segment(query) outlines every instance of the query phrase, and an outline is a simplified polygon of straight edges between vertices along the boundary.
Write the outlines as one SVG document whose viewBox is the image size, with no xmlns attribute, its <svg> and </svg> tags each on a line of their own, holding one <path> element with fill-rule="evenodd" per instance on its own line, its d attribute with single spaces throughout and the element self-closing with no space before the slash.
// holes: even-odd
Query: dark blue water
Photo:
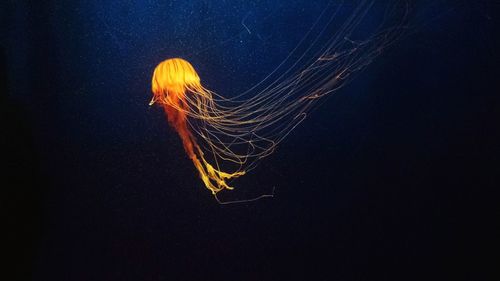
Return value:
<svg viewBox="0 0 500 281">
<path fill-rule="evenodd" d="M 172 57 L 184 57 L 196 67 L 206 87 L 231 97 L 251 87 L 272 71 L 301 40 L 327 5 L 327 1 L 77 1 L 42 1 L 8 1 L 1 5 L 2 120 L 6 174 L 2 180 L 2 232 L 7 234 L 5 257 L 10 261 L 7 280 L 448 280 L 493 280 L 490 269 L 496 264 L 486 255 L 493 252 L 493 223 L 498 220 L 495 195 L 499 183 L 498 140 L 499 103 L 498 4 L 493 1 L 422 1 L 409 4 L 409 30 L 349 84 L 328 99 L 249 175 L 235 183 L 235 197 L 253 196 L 275 190 L 275 197 L 251 203 L 220 206 L 203 186 L 176 133 L 169 128 L 161 108 L 149 108 L 151 72 L 160 61 Z M 403 4 L 378 0 L 355 34 L 361 37 L 369 33 L 388 7 L 403 8 Z M 332 33 L 353 10 L 357 3 L 330 1 L 330 8 L 338 9 L 338 18 L 327 31 Z"/>
</svg>

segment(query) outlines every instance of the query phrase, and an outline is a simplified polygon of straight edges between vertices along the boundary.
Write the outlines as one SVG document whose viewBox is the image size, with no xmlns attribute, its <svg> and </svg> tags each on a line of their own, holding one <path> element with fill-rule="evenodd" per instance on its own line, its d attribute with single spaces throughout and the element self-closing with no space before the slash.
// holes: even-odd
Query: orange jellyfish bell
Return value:
<svg viewBox="0 0 500 281">
<path fill-rule="evenodd" d="M 151 105 L 158 101 L 165 104 L 169 92 L 179 94 L 184 93 L 187 87 L 196 88 L 201 87 L 200 78 L 191 64 L 186 60 L 179 58 L 174 58 L 172 59 L 168 59 L 162 62 L 155 68 L 152 80 L 152 91 L 154 95 L 149 105 Z"/>
<path fill-rule="evenodd" d="M 177 132 L 182 140 L 184 148 L 189 157 L 198 171 L 202 180 L 207 188 L 214 194 L 224 189 L 232 189 L 226 182 L 226 180 L 243 175 L 245 171 L 239 171 L 232 173 L 223 172 L 213 166 L 207 162 L 202 151 L 189 127 L 187 117 L 202 119 L 210 118 L 201 114 L 200 110 L 204 102 L 211 100 L 211 93 L 202 86 L 200 82 L 200 78 L 191 64 L 185 60 L 180 58 L 174 58 L 163 61 L 155 68 L 152 80 L 152 87 L 153 97 L 149 104 L 159 103 L 163 106 L 170 124 Z M 198 106 L 198 110 L 192 109 Z"/>
</svg>

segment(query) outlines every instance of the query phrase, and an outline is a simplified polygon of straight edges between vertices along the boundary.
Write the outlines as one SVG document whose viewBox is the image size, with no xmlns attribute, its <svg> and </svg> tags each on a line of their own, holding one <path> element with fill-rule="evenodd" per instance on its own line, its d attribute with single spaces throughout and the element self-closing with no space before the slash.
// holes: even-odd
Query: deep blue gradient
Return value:
<svg viewBox="0 0 500 281">
<path fill-rule="evenodd" d="M 498 3 L 483 1 L 420 1 L 410 4 L 411 27 L 403 37 L 346 86 L 323 103 L 284 142 L 249 175 L 234 182 L 236 197 L 255 196 L 275 189 L 275 198 L 246 204 L 219 206 L 201 183 L 174 130 L 169 128 L 161 108 L 149 107 L 151 72 L 160 61 L 172 57 L 182 57 L 193 63 L 206 87 L 231 97 L 251 87 L 272 71 L 305 35 L 328 3 L 340 10 L 331 34 L 356 5 L 351 1 L 292 1 L 61 1 L 8 1 L 1 6 L 2 125 L 4 129 L 7 174 L 2 182 L 2 210 L 10 271 L 17 277 L 8 280 L 453 280 L 493 280 L 489 270 L 496 264 L 486 256 L 493 253 L 493 223 L 499 219 L 495 194 L 499 184 L 499 73 L 498 34 Z M 377 0 L 372 11 L 366 16 L 357 35 L 368 34 L 390 4 Z"/>
</svg>

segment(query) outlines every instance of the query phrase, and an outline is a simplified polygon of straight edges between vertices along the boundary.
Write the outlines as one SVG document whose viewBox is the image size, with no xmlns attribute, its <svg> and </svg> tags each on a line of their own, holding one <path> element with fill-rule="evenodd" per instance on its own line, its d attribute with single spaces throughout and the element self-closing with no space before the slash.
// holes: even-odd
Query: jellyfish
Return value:
<svg viewBox="0 0 500 281">
<path fill-rule="evenodd" d="M 242 176 L 254 169 L 259 161 L 273 153 L 278 145 L 300 124 L 322 99 L 336 92 L 368 65 L 385 49 L 399 38 L 404 28 L 405 13 L 397 23 L 390 26 L 382 24 L 363 40 L 351 40 L 351 36 L 362 18 L 371 7 L 371 2 L 363 1 L 341 27 L 337 33 L 330 38 L 312 54 L 301 54 L 298 60 L 290 64 L 289 68 L 280 73 L 271 80 L 264 80 L 258 85 L 243 93 L 230 97 L 226 97 L 204 87 L 199 75 L 191 63 L 181 58 L 169 58 L 159 63 L 154 70 L 152 80 L 152 98 L 149 105 L 157 104 L 163 107 L 170 125 L 179 135 L 186 153 L 194 165 L 204 185 L 217 198 L 217 193 L 223 190 L 233 190 L 232 180 Z M 317 36 L 325 36 L 322 32 Z"/>
</svg>

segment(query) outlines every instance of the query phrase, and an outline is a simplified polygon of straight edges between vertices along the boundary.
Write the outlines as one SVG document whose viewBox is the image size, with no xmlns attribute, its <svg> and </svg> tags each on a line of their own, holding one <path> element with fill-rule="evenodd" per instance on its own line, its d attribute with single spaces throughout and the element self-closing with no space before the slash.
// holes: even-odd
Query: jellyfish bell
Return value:
<svg viewBox="0 0 500 281">
<path fill-rule="evenodd" d="M 201 88 L 200 79 L 193 66 L 186 60 L 179 58 L 172 58 L 170 59 L 166 59 L 157 66 L 154 71 L 152 81 L 152 87 L 153 97 L 149 104 L 150 106 L 157 102 L 166 103 L 169 96 L 172 98 L 181 98 L 185 93 L 187 89 L 196 89 Z"/>
</svg>

